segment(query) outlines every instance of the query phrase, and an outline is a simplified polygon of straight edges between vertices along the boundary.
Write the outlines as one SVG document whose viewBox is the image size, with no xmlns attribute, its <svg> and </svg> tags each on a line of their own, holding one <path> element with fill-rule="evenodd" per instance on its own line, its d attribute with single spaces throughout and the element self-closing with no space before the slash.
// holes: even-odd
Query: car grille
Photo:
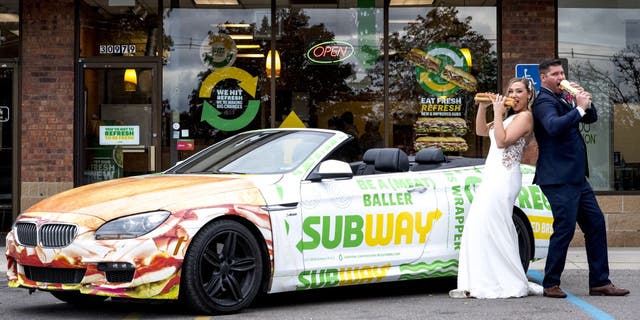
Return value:
<svg viewBox="0 0 640 320">
<path fill-rule="evenodd" d="M 60 248 L 68 246 L 72 242 L 75 237 L 77 232 L 77 228 L 75 225 L 63 224 L 45 224 L 40 227 L 39 232 L 35 223 L 29 223 L 21 222 L 16 224 L 17 238 L 19 243 L 25 246 L 35 246 L 38 244 L 38 240 L 43 247 L 52 248 Z"/>
<path fill-rule="evenodd" d="M 134 277 L 135 270 L 126 270 L 122 271 L 111 271 L 105 272 L 106 277 L 108 282 L 131 282 L 133 279 L 133 275 Z"/>
<path fill-rule="evenodd" d="M 29 279 L 33 281 L 45 282 L 52 283 L 75 284 L 80 283 L 85 273 L 86 269 L 57 268 L 47 268 L 28 266 L 24 266 L 25 276 Z"/>
</svg>

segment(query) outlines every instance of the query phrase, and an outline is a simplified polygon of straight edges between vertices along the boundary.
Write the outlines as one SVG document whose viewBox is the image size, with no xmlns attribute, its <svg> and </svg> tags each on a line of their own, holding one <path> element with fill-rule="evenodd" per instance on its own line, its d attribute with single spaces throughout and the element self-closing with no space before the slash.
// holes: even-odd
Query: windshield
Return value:
<svg viewBox="0 0 640 320">
<path fill-rule="evenodd" d="M 193 156 L 175 168 L 167 171 L 173 173 L 225 173 L 248 174 L 273 174 L 289 172 L 300 165 L 306 158 L 333 134 L 327 132 L 307 131 L 277 131 L 273 130 L 243 133 L 229 138 L 214 145 Z"/>
</svg>

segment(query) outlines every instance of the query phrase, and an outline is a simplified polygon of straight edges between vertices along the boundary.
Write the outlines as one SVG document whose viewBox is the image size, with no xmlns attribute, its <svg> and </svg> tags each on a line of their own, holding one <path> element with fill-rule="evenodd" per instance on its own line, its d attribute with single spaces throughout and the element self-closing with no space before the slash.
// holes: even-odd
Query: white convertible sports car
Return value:
<svg viewBox="0 0 640 320">
<path fill-rule="evenodd" d="M 456 275 L 460 241 L 467 212 L 474 195 L 475 186 L 481 182 L 482 159 L 446 158 L 439 149 L 423 149 L 411 158 L 397 148 L 368 149 L 360 163 L 341 162 L 345 144 L 351 137 L 341 132 L 318 129 L 266 129 L 240 133 L 205 149 L 161 174 L 123 178 L 79 187 L 41 201 L 19 216 L 7 238 L 8 286 L 48 291 L 61 300 L 71 303 L 97 303 L 108 298 L 155 299 L 179 300 L 200 313 L 224 313 L 235 312 L 250 305 L 259 292 L 268 293 L 369 283 Z M 538 187 L 531 184 L 534 168 L 522 164 L 523 186 L 513 209 L 513 219 L 518 232 L 522 263 L 526 271 L 530 261 L 546 257 L 552 221 L 549 205 Z"/>
</svg>

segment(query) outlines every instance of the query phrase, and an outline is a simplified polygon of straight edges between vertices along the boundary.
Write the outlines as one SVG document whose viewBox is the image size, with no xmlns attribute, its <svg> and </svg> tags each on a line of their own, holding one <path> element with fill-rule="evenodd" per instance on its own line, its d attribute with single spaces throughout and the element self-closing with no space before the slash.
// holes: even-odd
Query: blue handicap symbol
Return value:
<svg viewBox="0 0 640 320">
<path fill-rule="evenodd" d="M 517 64 L 515 70 L 516 77 L 523 77 L 531 80 L 534 85 L 537 93 L 540 89 L 540 83 L 541 81 L 539 73 L 538 64 Z"/>
</svg>

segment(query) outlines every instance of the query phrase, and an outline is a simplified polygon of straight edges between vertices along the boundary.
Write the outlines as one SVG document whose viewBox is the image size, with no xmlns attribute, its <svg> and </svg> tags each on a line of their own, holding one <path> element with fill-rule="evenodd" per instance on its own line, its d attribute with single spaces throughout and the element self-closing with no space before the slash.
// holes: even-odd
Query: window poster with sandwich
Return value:
<svg viewBox="0 0 640 320">
<path fill-rule="evenodd" d="M 469 73 L 470 65 L 470 56 L 467 52 L 445 43 L 435 43 L 423 49 L 413 47 L 404 57 L 415 66 L 416 79 L 421 88 L 425 91 L 426 95 L 420 98 L 419 103 L 420 107 L 417 120 L 414 124 L 415 137 L 414 146 L 416 151 L 429 147 L 436 147 L 448 152 L 462 152 L 467 151 L 468 147 L 467 143 L 463 137 L 467 132 L 467 123 L 464 117 L 465 113 L 463 99 L 455 94 L 462 89 L 469 92 L 476 92 L 477 80 Z"/>
</svg>

